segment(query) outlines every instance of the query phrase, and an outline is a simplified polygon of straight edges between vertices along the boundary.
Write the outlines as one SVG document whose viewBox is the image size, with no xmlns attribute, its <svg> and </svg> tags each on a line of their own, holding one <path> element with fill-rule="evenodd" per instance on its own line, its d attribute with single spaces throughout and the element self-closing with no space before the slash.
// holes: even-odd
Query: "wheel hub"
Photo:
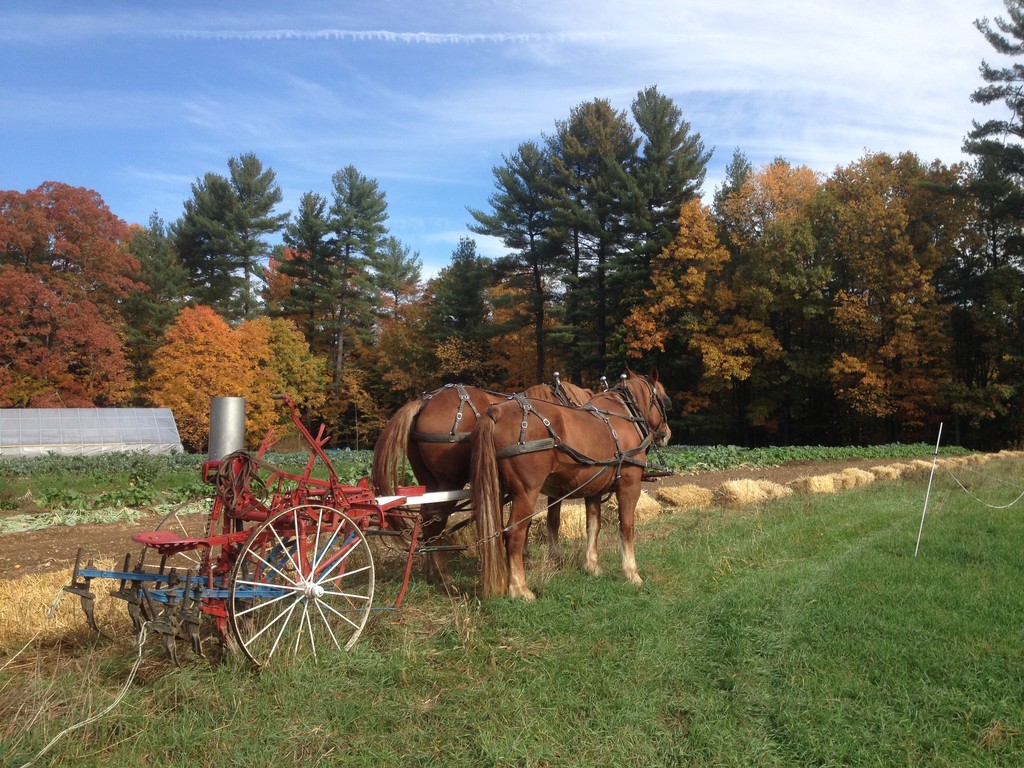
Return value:
<svg viewBox="0 0 1024 768">
<path fill-rule="evenodd" d="M 325 591 L 321 585 L 315 582 L 310 581 L 304 583 L 303 589 L 305 597 L 309 598 L 318 599 L 322 597 Z"/>
</svg>

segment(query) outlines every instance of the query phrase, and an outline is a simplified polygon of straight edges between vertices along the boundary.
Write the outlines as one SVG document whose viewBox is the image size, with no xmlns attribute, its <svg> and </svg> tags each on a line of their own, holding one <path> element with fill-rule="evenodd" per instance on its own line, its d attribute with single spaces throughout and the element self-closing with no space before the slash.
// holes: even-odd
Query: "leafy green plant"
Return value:
<svg viewBox="0 0 1024 768">
<path fill-rule="evenodd" d="M 58 487 L 51 490 L 44 491 L 38 498 L 39 506 L 53 510 L 80 511 L 90 509 L 94 506 L 92 498 L 82 492 L 69 488 Z"/>
</svg>

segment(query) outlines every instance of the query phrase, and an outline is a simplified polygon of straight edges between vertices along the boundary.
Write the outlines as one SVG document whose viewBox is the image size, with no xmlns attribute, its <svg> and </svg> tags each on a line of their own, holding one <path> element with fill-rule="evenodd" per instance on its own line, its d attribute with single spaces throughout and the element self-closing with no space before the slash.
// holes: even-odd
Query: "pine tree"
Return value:
<svg viewBox="0 0 1024 768">
<path fill-rule="evenodd" d="M 330 223 L 335 239 L 330 286 L 333 300 L 330 316 L 334 335 L 333 380 L 336 386 L 340 386 L 346 353 L 346 337 L 350 334 L 360 335 L 363 342 L 369 342 L 371 312 L 377 303 L 377 296 L 370 278 L 369 267 L 382 248 L 387 235 L 385 223 L 388 218 L 386 196 L 376 181 L 365 176 L 350 164 L 331 176 L 334 187 Z"/>
<path fill-rule="evenodd" d="M 335 246 L 327 211 L 327 199 L 313 191 L 302 194 L 295 216 L 285 227 L 283 241 L 291 249 L 277 266 L 278 271 L 291 280 L 288 295 L 281 298 L 278 312 L 293 319 L 301 328 L 311 347 L 325 353 L 333 349 L 333 334 L 328 332 L 329 338 L 325 338 L 325 324 L 333 311 L 334 299 L 332 289 L 337 281 L 335 274 Z"/>
<path fill-rule="evenodd" d="M 562 266 L 557 259 L 557 244 L 553 240 L 553 225 L 551 209 L 552 173 L 550 158 L 546 150 L 534 142 L 523 142 L 512 156 L 503 157 L 504 165 L 492 168 L 496 190 L 489 198 L 491 213 L 469 209 L 477 224 L 470 226 L 471 231 L 499 238 L 511 253 L 497 263 L 498 272 L 512 289 L 525 293 L 528 299 L 521 311 L 520 327 L 532 326 L 536 353 L 536 382 L 544 379 L 546 368 L 547 309 L 554 298 L 554 287 L 560 276 Z"/>
<path fill-rule="evenodd" d="M 227 320 L 238 320 L 254 314 L 257 309 L 258 283 L 262 283 L 264 262 L 271 248 L 263 237 L 280 230 L 287 218 L 287 214 L 275 214 L 273 210 L 282 197 L 274 172 L 264 168 L 258 158 L 250 153 L 228 160 L 230 178 L 209 171 L 192 185 L 192 197 L 184 202 L 183 216 L 171 226 L 171 235 L 177 250 L 189 274 L 191 297 L 195 302 L 213 307 Z"/>
<path fill-rule="evenodd" d="M 139 270 L 135 279 L 143 289 L 130 293 L 121 304 L 121 313 L 125 320 L 125 333 L 126 347 L 138 381 L 143 382 L 152 374 L 151 356 L 162 342 L 163 334 L 183 306 L 187 287 L 187 275 L 167 234 L 163 220 L 155 212 L 150 216 L 148 228 L 134 227 L 128 250 L 138 260 Z"/>
</svg>

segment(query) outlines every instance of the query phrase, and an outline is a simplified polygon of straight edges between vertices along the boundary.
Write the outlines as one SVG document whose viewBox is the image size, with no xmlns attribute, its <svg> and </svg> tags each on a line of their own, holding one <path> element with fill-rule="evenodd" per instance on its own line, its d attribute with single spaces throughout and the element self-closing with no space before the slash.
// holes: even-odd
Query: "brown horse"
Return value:
<svg viewBox="0 0 1024 768">
<path fill-rule="evenodd" d="M 470 478 L 470 437 L 479 419 L 489 406 L 510 399 L 511 395 L 458 384 L 450 384 L 408 403 L 398 410 L 381 433 L 374 448 L 372 471 L 375 490 L 380 495 L 391 495 L 401 485 L 407 465 L 428 492 L 462 490 Z M 445 530 L 449 517 L 458 507 L 457 501 L 425 506 L 422 511 L 424 520 L 423 535 L 427 557 L 427 571 L 450 587 L 443 550 L 431 548 Z M 523 395 L 540 400 L 572 406 L 581 405 L 593 397 L 593 391 L 560 380 L 556 372 L 554 385 L 538 384 L 526 390 Z M 549 519 L 549 541 L 553 524 L 557 541 L 558 506 Z"/>
<path fill-rule="evenodd" d="M 636 568 L 633 540 L 634 515 L 649 446 L 667 444 L 670 434 L 667 418 L 671 403 L 654 370 L 648 378 L 630 372 L 616 388 L 596 395 L 584 408 L 562 408 L 535 399 L 519 397 L 491 405 L 471 436 L 472 466 L 470 485 L 475 515 L 482 590 L 485 596 L 501 594 L 528 599 L 535 597 L 526 584 L 523 556 L 527 522 L 533 517 L 539 493 L 558 498 L 585 498 L 587 522 L 586 569 L 598 575 L 597 540 L 600 528 L 600 503 L 603 495 L 614 493 L 618 501 L 621 556 L 626 579 L 634 584 L 643 583 Z M 502 508 L 505 495 L 512 497 L 509 523 L 502 528 Z"/>
</svg>

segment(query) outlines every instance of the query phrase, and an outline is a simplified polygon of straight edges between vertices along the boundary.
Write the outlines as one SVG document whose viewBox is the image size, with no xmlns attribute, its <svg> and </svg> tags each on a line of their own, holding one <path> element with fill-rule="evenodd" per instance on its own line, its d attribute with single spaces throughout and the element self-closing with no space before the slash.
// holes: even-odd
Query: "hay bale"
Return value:
<svg viewBox="0 0 1024 768">
<path fill-rule="evenodd" d="M 663 511 L 662 504 L 646 491 L 642 491 L 638 500 L 635 511 L 635 519 L 638 524 L 653 519 L 662 515 Z"/>
<path fill-rule="evenodd" d="M 893 480 L 899 479 L 902 475 L 902 471 L 898 464 L 894 464 L 890 465 L 880 465 L 871 467 L 870 470 L 878 479 Z"/>
<path fill-rule="evenodd" d="M 911 477 L 918 477 L 925 476 L 931 473 L 933 466 L 933 462 L 920 459 L 913 459 L 909 464 L 904 476 Z"/>
<path fill-rule="evenodd" d="M 855 488 L 875 482 L 876 477 L 872 472 L 853 467 L 849 467 L 838 473 L 843 476 L 849 483 L 848 487 Z"/>
<path fill-rule="evenodd" d="M 725 504 L 734 506 L 761 503 L 792 495 L 794 489 L 766 480 L 752 480 L 743 479 L 723 482 L 715 494 Z"/>
<path fill-rule="evenodd" d="M 560 537 L 566 537 L 574 539 L 586 537 L 586 522 L 585 505 L 577 500 L 563 501 L 560 516 Z"/>
<path fill-rule="evenodd" d="M 897 473 L 897 478 L 902 478 L 912 476 L 918 472 L 918 469 L 906 462 L 897 462 L 889 466 Z"/>
<path fill-rule="evenodd" d="M 635 521 L 639 523 L 660 516 L 662 512 L 662 505 L 643 489 L 636 503 L 635 512 Z M 612 496 L 602 507 L 602 519 L 609 522 L 617 520 L 618 508 L 616 497 Z"/>
<path fill-rule="evenodd" d="M 586 514 L 585 505 L 582 500 L 563 500 L 560 517 L 560 537 L 586 538 Z M 640 524 L 661 515 L 663 511 L 662 504 L 650 496 L 646 491 L 642 491 L 638 499 L 634 513 L 636 524 Z M 613 496 L 603 504 L 601 509 L 602 527 L 617 525 L 618 515 L 617 499 Z M 547 517 L 545 511 L 535 517 L 533 522 L 538 522 Z"/>
<path fill-rule="evenodd" d="M 789 484 L 795 491 L 805 493 L 836 493 L 837 491 L 833 475 L 818 475 L 798 478 Z"/>
<path fill-rule="evenodd" d="M 668 486 L 657 489 L 655 496 L 657 500 L 670 507 L 691 510 L 703 510 L 709 508 L 714 500 L 714 494 L 711 490 L 695 485 L 687 484 L 679 486 Z"/>
</svg>

